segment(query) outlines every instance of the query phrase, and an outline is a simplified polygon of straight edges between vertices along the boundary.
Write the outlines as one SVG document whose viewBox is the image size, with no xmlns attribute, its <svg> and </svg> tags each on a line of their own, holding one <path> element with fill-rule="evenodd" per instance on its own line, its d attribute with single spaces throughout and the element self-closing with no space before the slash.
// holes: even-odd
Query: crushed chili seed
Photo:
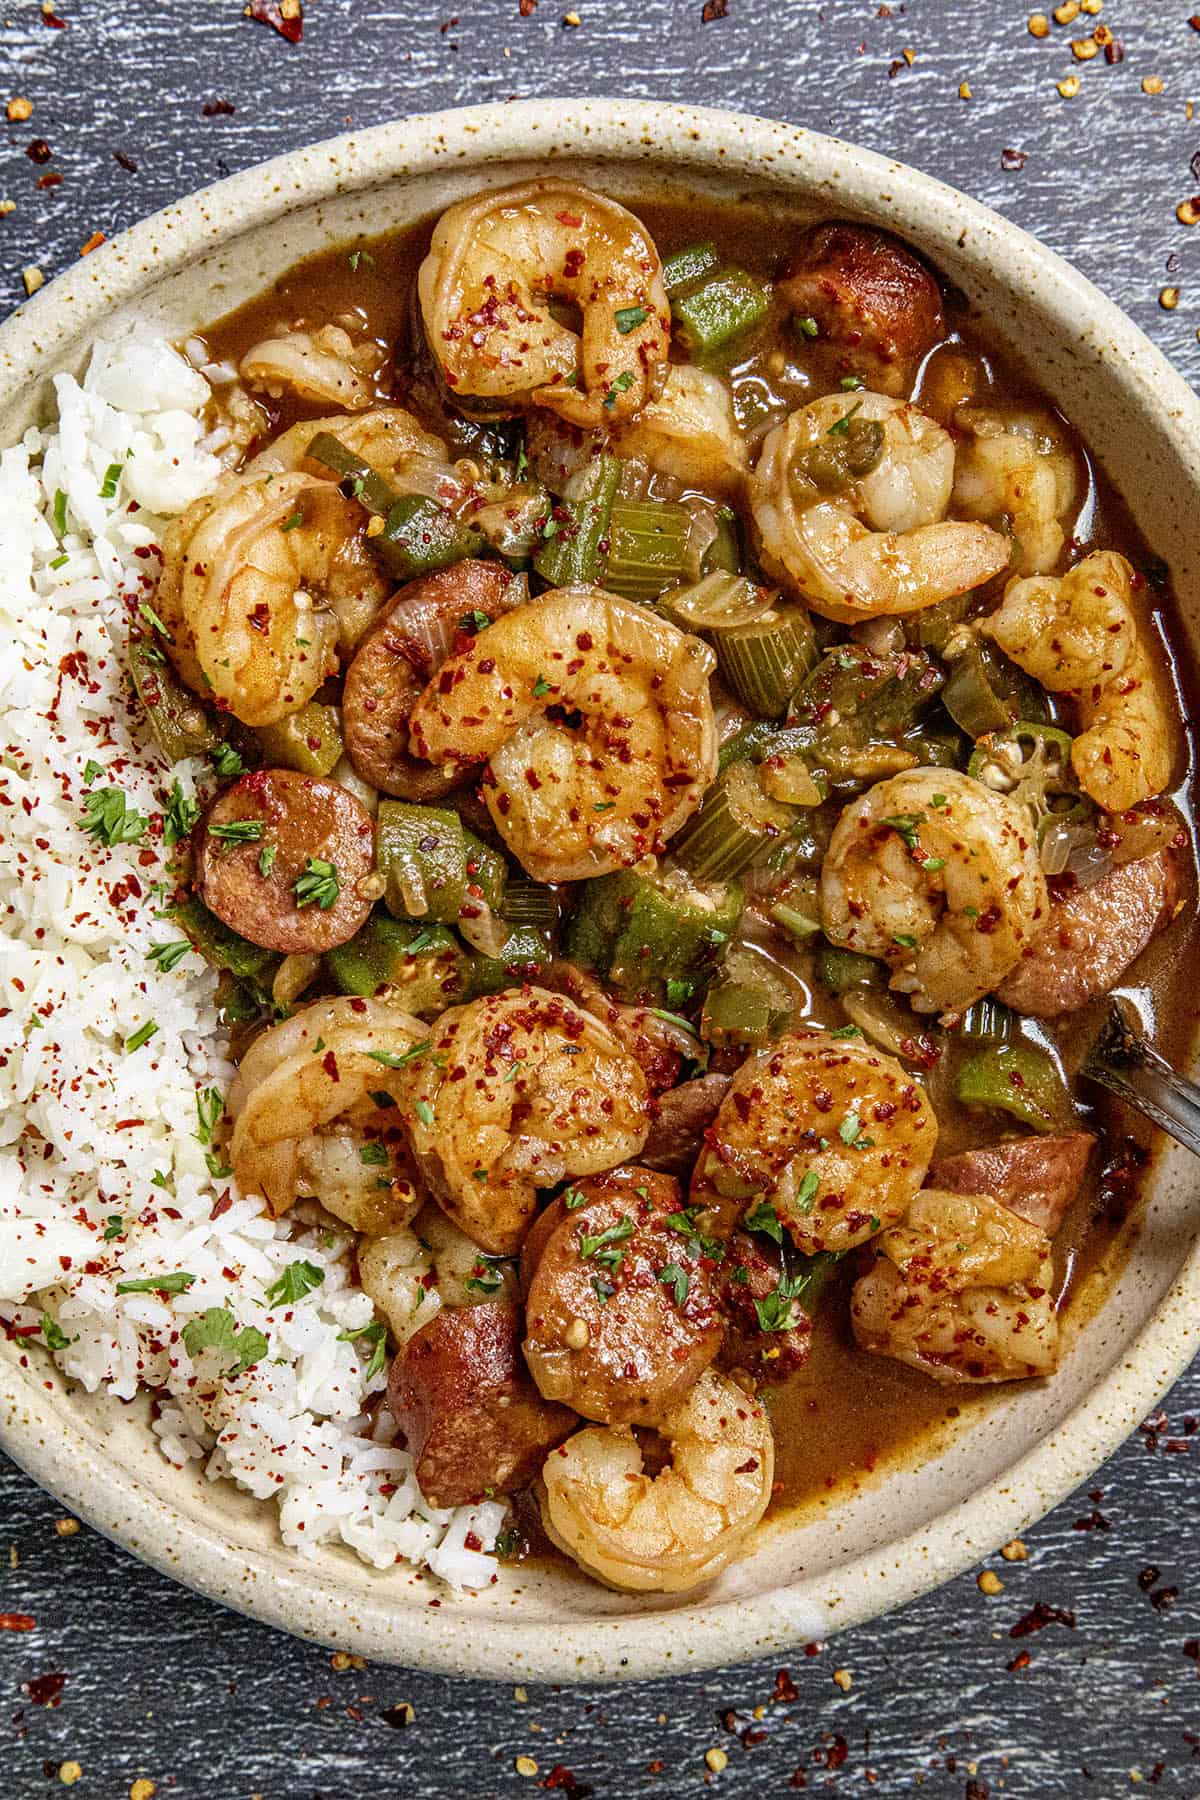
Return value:
<svg viewBox="0 0 1200 1800">
<path fill-rule="evenodd" d="M 44 285 L 45 277 L 41 269 L 34 265 L 29 265 L 22 270 L 22 278 L 27 296 L 31 297 Z"/>
<path fill-rule="evenodd" d="M 6 108 L 7 119 L 11 122 L 24 122 L 31 117 L 33 110 L 32 102 L 26 96 L 15 96 L 8 101 Z"/>
<path fill-rule="evenodd" d="M 977 1585 L 981 1592 L 991 1596 L 996 1595 L 1004 1591 L 1004 1584 L 992 1570 L 983 1570 L 977 1578 Z"/>
<path fill-rule="evenodd" d="M 1071 99 L 1078 95 L 1081 85 L 1079 75 L 1072 74 L 1057 83 L 1056 88 L 1061 97 L 1065 99 Z"/>
<path fill-rule="evenodd" d="M 70 1759 L 60 1764 L 58 1772 L 58 1778 L 63 1785 L 70 1786 L 79 1781 L 83 1773 L 82 1765 L 76 1760 Z"/>
<path fill-rule="evenodd" d="M 539 1771 L 537 1762 L 531 1757 L 527 1755 L 520 1755 L 515 1758 L 514 1766 L 517 1773 L 522 1776 L 528 1778 L 535 1777 Z"/>
<path fill-rule="evenodd" d="M 1148 95 L 1155 96 L 1161 94 L 1164 90 L 1164 82 L 1161 76 L 1154 75 L 1143 78 L 1141 84 L 1142 91 Z"/>
<path fill-rule="evenodd" d="M 1053 16 L 1056 22 L 1064 26 L 1070 24 L 1077 18 L 1080 11 L 1079 0 L 1063 0 L 1062 4 L 1055 8 Z"/>
<path fill-rule="evenodd" d="M 850 1671 L 844 1668 L 840 1668 L 832 1672 L 832 1680 L 844 1692 L 849 1692 L 852 1687 L 852 1677 Z"/>
<path fill-rule="evenodd" d="M 717 1745 L 706 1750 L 704 1757 L 705 1763 L 712 1772 L 719 1773 L 725 1769 L 728 1763 L 728 1754 Z"/>
<path fill-rule="evenodd" d="M 1078 61 L 1085 61 L 1090 60 L 1098 54 L 1099 46 L 1093 37 L 1080 40 L 1072 40 L 1071 45 L 1072 53 Z"/>
<path fill-rule="evenodd" d="M 1200 194 L 1180 203 L 1176 210 L 1176 216 L 1179 222 L 1187 226 L 1193 226 L 1200 221 Z"/>
<path fill-rule="evenodd" d="M 577 28 L 581 26 L 582 21 L 580 15 L 576 12 L 572 11 L 563 15 L 562 22 L 563 26 L 569 28 Z"/>
<path fill-rule="evenodd" d="M 10 198 L 2 198 L 0 201 L 0 217 L 7 216 L 16 210 L 16 202 Z"/>
<path fill-rule="evenodd" d="M 1000 1554 L 1006 1561 L 1015 1562 L 1023 1562 L 1028 1560 L 1028 1549 L 1021 1539 L 1013 1539 L 1001 1548 Z"/>
<path fill-rule="evenodd" d="M 129 1800 L 154 1800 L 156 1789 L 155 1783 L 151 1780 L 143 1777 L 135 1780 L 131 1785 L 129 1792 Z"/>
<path fill-rule="evenodd" d="M 1030 34 L 1037 39 L 1043 39 L 1050 34 L 1050 21 L 1044 13 L 1035 13 L 1029 16 L 1027 28 Z"/>
<path fill-rule="evenodd" d="M 1176 286 L 1162 288 L 1158 297 L 1160 307 L 1168 311 L 1173 311 L 1178 307 L 1181 296 L 1181 289 Z"/>
<path fill-rule="evenodd" d="M 972 91 L 968 82 L 964 81 L 960 83 L 958 90 L 959 98 L 965 101 L 972 98 Z"/>
<path fill-rule="evenodd" d="M 63 1517 L 55 1520 L 55 1532 L 61 1539 L 79 1534 L 80 1526 L 79 1520 L 71 1517 Z"/>
</svg>

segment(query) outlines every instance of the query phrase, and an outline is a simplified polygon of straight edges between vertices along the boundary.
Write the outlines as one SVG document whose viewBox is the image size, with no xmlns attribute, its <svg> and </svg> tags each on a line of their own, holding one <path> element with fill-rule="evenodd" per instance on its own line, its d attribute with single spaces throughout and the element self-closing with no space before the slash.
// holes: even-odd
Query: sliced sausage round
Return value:
<svg viewBox="0 0 1200 1800">
<path fill-rule="evenodd" d="M 228 926 L 257 945 L 287 954 L 318 954 L 350 940 L 365 922 L 373 903 L 374 825 L 362 804 L 340 784 L 286 769 L 263 769 L 246 774 L 219 796 L 207 814 L 199 851 L 197 884 L 203 902 Z"/>
<path fill-rule="evenodd" d="M 797 316 L 813 318 L 818 328 L 816 343 L 832 347 L 840 356 L 838 367 L 862 377 L 870 389 L 896 397 L 908 394 L 918 363 L 943 334 L 942 296 L 936 278 L 904 245 L 879 230 L 843 222 L 830 222 L 811 228 L 782 270 L 778 289 Z"/>
<path fill-rule="evenodd" d="M 520 1352 L 520 1309 L 509 1303 L 489 1302 L 476 1306 L 444 1309 L 412 1336 L 393 1359 L 389 1373 L 388 1404 L 413 1455 L 417 1482 L 429 1503 L 449 1508 L 478 1501 L 488 1492 L 505 1493 L 529 1484 L 547 1456 L 578 1424 L 574 1413 L 541 1397 L 531 1380 Z"/>
<path fill-rule="evenodd" d="M 542 1248 L 527 1293 L 525 1356 L 538 1387 L 547 1398 L 566 1403 L 590 1419 L 609 1424 L 653 1424 L 682 1401 L 719 1350 L 724 1327 L 717 1304 L 713 1262 L 688 1224 L 679 1187 L 673 1178 L 638 1167 L 625 1167 L 579 1182 L 552 1204 L 553 1221 L 540 1226 Z"/>
<path fill-rule="evenodd" d="M 658 1110 L 641 1157 L 648 1167 L 681 1176 L 689 1175 L 702 1147 L 704 1133 L 715 1117 L 732 1079 L 730 1074 L 711 1072 L 673 1088 L 655 1101 Z"/>
<path fill-rule="evenodd" d="M 1070 1204 L 1080 1188 L 1096 1139 L 1089 1133 L 1081 1132 L 1010 1140 L 944 1158 L 930 1166 L 926 1186 L 967 1195 L 987 1194 L 1052 1237 L 1057 1233 Z"/>
<path fill-rule="evenodd" d="M 1182 895 L 1183 877 L 1179 855 L 1170 847 L 1118 866 L 1088 887 L 1076 889 L 1055 903 L 1048 923 L 1032 941 L 1020 961 L 997 990 L 998 999 L 1029 1017 L 1052 1018 L 1079 1008 L 1110 990 L 1175 914 Z"/>
<path fill-rule="evenodd" d="M 756 1303 L 765 1302 L 778 1291 L 783 1270 L 779 1255 L 746 1232 L 735 1230 L 727 1242 L 725 1259 L 720 1268 L 720 1302 L 726 1318 L 726 1332 L 719 1359 L 723 1368 L 748 1374 L 755 1385 L 778 1386 L 808 1361 L 814 1331 L 810 1315 L 797 1305 L 791 1309 L 795 1324 L 784 1330 L 764 1330 Z"/>
<path fill-rule="evenodd" d="M 515 577 L 500 563 L 469 559 L 405 584 L 380 620 L 364 637 L 345 675 L 342 724 L 346 753 L 358 774 L 381 792 L 424 803 L 441 798 L 465 778 L 462 769 L 444 770 L 409 754 L 408 721 L 417 699 L 465 629 L 464 622 L 477 612 L 492 620 L 505 606 L 505 595 Z"/>
</svg>

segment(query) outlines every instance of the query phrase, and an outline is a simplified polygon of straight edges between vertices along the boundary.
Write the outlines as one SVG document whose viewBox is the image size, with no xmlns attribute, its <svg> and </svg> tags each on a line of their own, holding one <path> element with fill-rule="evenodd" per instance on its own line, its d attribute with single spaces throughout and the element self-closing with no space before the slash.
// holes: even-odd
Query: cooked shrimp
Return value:
<svg viewBox="0 0 1200 1800">
<path fill-rule="evenodd" d="M 614 446 L 623 457 L 644 461 L 652 470 L 711 495 L 725 497 L 738 495 L 747 474 L 746 446 L 734 415 L 732 397 L 726 384 L 716 375 L 689 364 L 669 365 L 660 395 L 649 402 L 616 436 Z"/>
<path fill-rule="evenodd" d="M 300 1198 L 311 1196 L 357 1230 L 377 1235 L 401 1229 L 414 1216 L 424 1198 L 412 1168 L 398 1100 L 404 1090 L 403 1066 L 425 1035 L 425 1026 L 399 1008 L 384 1001 L 341 998 L 317 1001 L 264 1032 L 245 1053 L 227 1100 L 234 1125 L 229 1156 L 242 1190 L 263 1195 L 273 1216 L 282 1215 Z M 377 1097 L 381 1092 L 398 1104 L 384 1106 Z"/>
<path fill-rule="evenodd" d="M 380 347 L 370 342 L 357 345 L 343 328 L 327 324 L 315 332 L 289 331 L 257 343 L 240 359 L 239 374 L 250 387 L 263 389 L 274 398 L 290 392 L 302 400 L 360 411 L 369 406 L 373 395 L 369 375 L 382 359 Z"/>
<path fill-rule="evenodd" d="M 392 588 L 365 548 L 366 514 L 331 482 L 298 473 L 237 475 L 187 509 L 166 531 L 156 606 L 172 636 L 170 654 L 185 683 L 249 726 L 273 724 L 306 703 L 338 665 L 339 608 L 366 619 L 383 604 Z"/>
<path fill-rule="evenodd" d="M 1065 542 L 1064 526 L 1077 493 L 1076 461 L 1052 415 L 1025 410 L 1002 411 L 963 407 L 954 414 L 954 425 L 958 440 L 953 493 L 954 510 L 967 518 L 1008 525 L 1013 541 L 1013 571 L 1027 576 L 1054 568 Z"/>
<path fill-rule="evenodd" d="M 996 988 L 1017 962 L 1048 916 L 1048 893 L 1028 810 L 973 779 L 949 768 L 916 769 L 878 783 L 844 809 L 834 830 L 821 872 L 822 925 L 833 943 L 885 961 L 892 968 L 891 989 L 907 994 L 917 1011 L 959 1011 Z"/>
<path fill-rule="evenodd" d="M 573 183 L 547 178 L 488 193 L 453 205 L 439 220 L 417 281 L 427 341 L 455 398 L 502 417 L 541 405 L 579 426 L 606 425 L 633 416 L 650 396 L 656 371 L 667 360 L 670 320 L 657 249 L 639 221 L 621 206 Z M 574 302 L 582 312 L 581 334 L 556 321 L 548 308 L 550 299 Z"/>
<path fill-rule="evenodd" d="M 857 1281 L 851 1296 L 851 1321 L 857 1341 L 867 1350 L 900 1360 L 945 1383 L 992 1382 L 1046 1375 L 1056 1366 L 1058 1333 L 1050 1242 L 1039 1229 L 988 1195 L 966 1195 L 930 1189 L 918 1194 L 904 1224 L 879 1236 L 876 1263 Z"/>
<path fill-rule="evenodd" d="M 430 464 L 441 465 L 452 475 L 444 442 L 429 432 L 406 409 L 391 405 L 375 407 L 355 415 L 340 413 L 316 419 L 303 420 L 289 428 L 262 451 L 249 468 L 256 473 L 271 470 L 296 470 L 336 482 L 335 472 L 307 455 L 308 447 L 319 433 L 335 436 L 343 446 L 391 483 L 398 483 L 406 470 L 417 466 L 426 474 Z"/>
<path fill-rule="evenodd" d="M 429 1323 L 443 1306 L 458 1307 L 518 1299 L 515 1265 L 506 1259 L 489 1258 L 434 1204 L 424 1205 L 410 1226 L 380 1237 L 363 1238 L 358 1245 L 357 1258 L 361 1286 L 385 1318 L 395 1342 L 400 1345 L 419 1328 Z"/>
<path fill-rule="evenodd" d="M 937 1122 L 923 1089 L 897 1061 L 863 1041 L 835 1039 L 823 1032 L 807 1031 L 784 1037 L 741 1065 L 709 1129 L 692 1178 L 690 1197 L 717 1229 L 728 1229 L 744 1212 L 769 1207 L 802 1253 L 843 1252 L 867 1240 L 881 1226 L 901 1219 L 922 1181 L 937 1144 Z"/>
<path fill-rule="evenodd" d="M 954 442 L 946 431 L 911 404 L 867 391 L 856 396 L 828 395 L 796 410 L 767 436 L 750 483 L 750 501 L 764 569 L 825 616 L 846 623 L 881 615 L 907 614 L 976 587 L 1007 567 L 1011 545 L 1001 534 L 980 523 L 946 519 L 954 473 Z"/>
<path fill-rule="evenodd" d="M 713 1579 L 742 1548 L 770 1500 L 774 1470 L 774 1441 L 765 1409 L 728 1378 L 709 1369 L 700 1378 L 688 1397 L 659 1420 L 659 1433 L 671 1446 L 671 1461 L 656 1477 L 645 1472 L 642 1449 L 631 1426 L 588 1427 L 551 1452 L 543 1466 L 539 1498 L 546 1535 L 589 1573 L 613 1588 L 637 1592 L 682 1592 Z"/>
<path fill-rule="evenodd" d="M 569 1178 L 597 1174 L 637 1155 L 649 1131 L 647 1084 L 641 1069 L 602 1022 L 564 998 L 535 987 L 487 997 L 444 1012 L 432 1030 L 429 1052 L 410 1065 L 405 1103 L 413 1151 L 433 1197 L 480 1248 L 497 1256 L 512 1255 L 518 1248 L 536 1212 L 537 1192 Z"/>
<path fill-rule="evenodd" d="M 709 646 L 637 605 L 592 587 L 553 591 L 502 616 L 446 662 L 415 704 L 409 719 L 409 749 L 430 762 L 463 766 L 489 761 L 481 789 L 495 826 L 529 874 L 542 881 L 580 880 L 624 866 L 656 852 L 696 809 L 717 771 L 717 739 L 708 683 L 715 659 Z"/>
<path fill-rule="evenodd" d="M 1009 583 L 1001 607 L 981 627 L 1012 659 L 1050 691 L 1074 697 L 1081 731 L 1072 744 L 1072 767 L 1084 792 L 1105 811 L 1118 814 L 1163 791 L 1170 779 L 1173 750 L 1170 712 L 1132 602 L 1134 574 L 1125 557 L 1105 550 L 1086 557 L 1062 577 L 1037 576 Z"/>
</svg>

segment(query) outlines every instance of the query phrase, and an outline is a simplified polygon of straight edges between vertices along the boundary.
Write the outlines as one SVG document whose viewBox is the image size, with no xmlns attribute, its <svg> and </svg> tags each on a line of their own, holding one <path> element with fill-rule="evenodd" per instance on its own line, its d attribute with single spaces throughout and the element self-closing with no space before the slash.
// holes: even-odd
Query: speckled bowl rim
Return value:
<svg viewBox="0 0 1200 1800">
<path fill-rule="evenodd" d="M 1111 1370 L 1045 1439 L 996 1479 L 914 1531 L 823 1574 L 743 1599 L 694 1603 L 681 1612 L 631 1612 L 623 1616 L 524 1624 L 519 1614 L 472 1619 L 470 1608 L 395 1605 L 385 1580 L 367 1605 L 309 1581 L 304 1560 L 231 1546 L 218 1530 L 184 1516 L 86 1441 L 65 1433 L 50 1396 L 10 1361 L 0 1362 L 0 1446 L 65 1505 L 163 1573 L 269 1624 L 375 1659 L 477 1677 L 567 1680 L 648 1677 L 787 1652 L 801 1640 L 864 1621 L 949 1579 L 1051 1509 L 1114 1451 L 1190 1362 L 1200 1313 L 1200 1250 L 1195 1246 L 1165 1297 Z M 802 128 L 714 109 L 614 100 L 540 99 L 448 111 L 386 124 L 283 155 L 190 196 L 131 228 L 61 275 L 0 327 L 0 407 L 67 343 L 228 237 L 275 221 L 289 210 L 387 181 L 495 160 L 576 155 L 688 171 L 738 173 L 762 186 L 783 163 L 832 204 L 889 203 L 897 214 L 935 211 L 987 242 L 997 238 L 1054 293 L 1054 303 L 1102 331 L 1140 405 L 1153 406 L 1175 444 L 1200 462 L 1200 405 L 1179 375 L 1115 305 L 1060 258 L 991 210 L 903 164 Z"/>
</svg>

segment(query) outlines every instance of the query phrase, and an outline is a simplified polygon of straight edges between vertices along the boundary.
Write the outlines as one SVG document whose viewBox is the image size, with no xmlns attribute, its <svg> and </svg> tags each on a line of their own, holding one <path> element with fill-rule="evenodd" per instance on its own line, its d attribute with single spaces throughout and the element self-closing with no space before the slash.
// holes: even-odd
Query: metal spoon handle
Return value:
<svg viewBox="0 0 1200 1800">
<path fill-rule="evenodd" d="M 1178 1074 L 1148 1043 L 1130 1003 L 1113 998 L 1105 1022 L 1082 1066 L 1081 1073 L 1102 1085 L 1158 1125 L 1195 1154 L 1200 1155 L 1200 1085 Z"/>
</svg>

